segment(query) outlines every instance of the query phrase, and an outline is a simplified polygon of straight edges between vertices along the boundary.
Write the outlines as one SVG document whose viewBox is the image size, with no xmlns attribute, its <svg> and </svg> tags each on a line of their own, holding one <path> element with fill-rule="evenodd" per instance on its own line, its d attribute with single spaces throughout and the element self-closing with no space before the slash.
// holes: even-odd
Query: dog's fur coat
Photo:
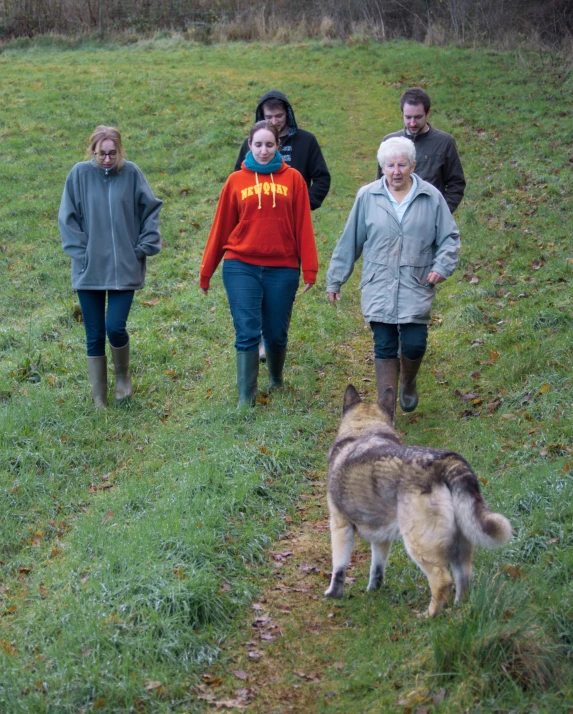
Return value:
<svg viewBox="0 0 573 714">
<path fill-rule="evenodd" d="M 368 590 L 378 589 L 382 583 L 392 541 L 402 536 L 407 551 L 428 578 L 431 591 L 431 601 L 426 614 L 435 617 L 447 601 L 452 587 L 448 564 L 453 568 L 457 603 L 468 588 L 471 575 L 473 546 L 497 547 L 506 543 L 512 536 L 511 524 L 503 515 L 490 512 L 481 494 L 478 479 L 465 459 L 452 451 L 403 446 L 393 426 L 395 395 L 390 387 L 377 404 L 364 403 L 353 386 L 349 385 L 345 393 L 341 426 L 329 456 L 327 498 L 330 515 L 333 567 L 331 582 L 325 595 L 335 597 L 342 597 L 346 570 L 353 550 L 355 532 L 371 543 L 372 557 Z"/>
</svg>

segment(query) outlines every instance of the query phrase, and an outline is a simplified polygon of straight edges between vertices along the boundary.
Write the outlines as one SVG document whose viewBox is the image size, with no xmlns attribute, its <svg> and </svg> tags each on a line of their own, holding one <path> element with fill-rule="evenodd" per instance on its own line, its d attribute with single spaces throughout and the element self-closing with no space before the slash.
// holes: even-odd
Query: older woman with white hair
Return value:
<svg viewBox="0 0 573 714">
<path fill-rule="evenodd" d="M 340 298 L 341 286 L 348 280 L 359 257 L 363 254 L 362 278 L 359 287 L 362 291 L 362 311 L 373 332 L 376 376 L 379 397 L 393 412 L 400 379 L 400 405 L 405 412 L 413 411 L 418 403 L 416 377 L 426 350 L 428 329 L 436 285 L 449 277 L 457 265 L 460 242 L 459 230 L 443 197 L 438 190 L 415 175 L 415 146 L 408 138 L 395 137 L 381 143 L 377 156 L 383 174 L 382 178 L 361 188 L 358 192 L 343 233 L 333 253 L 326 278 L 329 301 L 334 305 Z M 391 387 L 394 393 L 386 391 Z"/>
</svg>

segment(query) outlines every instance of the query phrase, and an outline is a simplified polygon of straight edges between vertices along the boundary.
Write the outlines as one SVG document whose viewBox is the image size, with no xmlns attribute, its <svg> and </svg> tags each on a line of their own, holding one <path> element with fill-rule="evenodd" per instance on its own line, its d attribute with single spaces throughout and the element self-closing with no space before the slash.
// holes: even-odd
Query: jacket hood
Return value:
<svg viewBox="0 0 573 714">
<path fill-rule="evenodd" d="M 264 103 L 272 99 L 277 99 L 283 102 L 287 108 L 287 125 L 290 127 L 289 136 L 295 135 L 298 127 L 296 122 L 293 109 L 286 96 L 281 92 L 277 90 L 271 90 L 261 97 L 257 106 L 255 114 L 255 120 L 256 122 L 264 120 L 263 107 Z"/>
</svg>

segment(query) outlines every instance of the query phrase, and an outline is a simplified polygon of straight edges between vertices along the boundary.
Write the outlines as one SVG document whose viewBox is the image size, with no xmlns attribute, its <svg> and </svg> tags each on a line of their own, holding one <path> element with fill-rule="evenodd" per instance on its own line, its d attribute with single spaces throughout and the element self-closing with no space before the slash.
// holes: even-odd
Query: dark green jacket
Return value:
<svg viewBox="0 0 573 714">
<path fill-rule="evenodd" d="M 116 168 L 104 169 L 92 160 L 76 164 L 66 179 L 58 217 L 63 249 L 72 258 L 72 285 L 73 289 L 98 290 L 135 290 L 143 287 L 146 269 L 146 258 L 159 252 L 161 244 L 158 222 L 162 201 L 154 196 L 142 172 L 134 163 L 126 161 L 119 172 Z"/>
<path fill-rule="evenodd" d="M 444 197 L 452 214 L 460 204 L 464 194 L 466 183 L 462 166 L 454 138 L 449 134 L 429 125 L 429 131 L 413 137 L 405 129 L 386 135 L 383 141 L 393 137 L 404 137 L 413 141 L 416 149 L 416 162 L 415 173 L 424 180 L 436 187 Z M 381 178 L 382 172 L 378 165 L 377 179 Z"/>
</svg>

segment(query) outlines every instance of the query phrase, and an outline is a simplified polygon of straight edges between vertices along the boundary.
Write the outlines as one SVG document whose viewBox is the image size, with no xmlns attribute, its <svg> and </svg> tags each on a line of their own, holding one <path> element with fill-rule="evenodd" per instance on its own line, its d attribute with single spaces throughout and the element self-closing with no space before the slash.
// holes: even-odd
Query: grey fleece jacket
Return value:
<svg viewBox="0 0 573 714">
<path fill-rule="evenodd" d="M 161 239 L 158 227 L 159 212 L 163 202 L 154 196 L 142 172 L 134 163 L 126 161 L 119 172 L 116 168 L 104 169 L 93 160 L 79 163 L 74 166 L 66 179 L 58 217 L 63 249 L 72 258 L 72 285 L 73 289 L 98 290 L 136 290 L 143 287 L 146 269 L 146 257 L 158 253 L 161 247 Z"/>
</svg>

